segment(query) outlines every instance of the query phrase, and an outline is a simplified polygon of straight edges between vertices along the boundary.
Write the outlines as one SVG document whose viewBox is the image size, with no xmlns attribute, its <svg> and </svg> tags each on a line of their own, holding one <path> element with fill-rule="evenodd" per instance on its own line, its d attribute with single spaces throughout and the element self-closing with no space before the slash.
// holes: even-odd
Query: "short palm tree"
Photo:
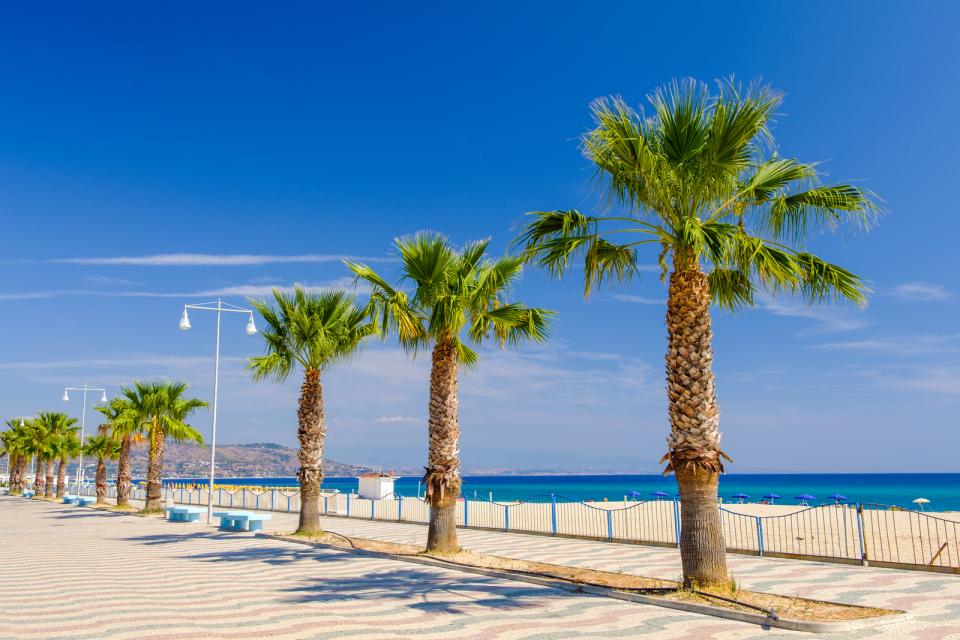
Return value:
<svg viewBox="0 0 960 640">
<path fill-rule="evenodd" d="M 162 512 L 162 487 L 164 447 L 167 437 L 179 442 L 192 441 L 202 445 L 203 441 L 201 433 L 186 422 L 187 417 L 198 408 L 207 406 L 206 402 L 193 398 L 183 398 L 187 385 L 182 382 L 155 381 L 151 382 L 135 382 L 132 388 L 123 388 L 122 395 L 129 403 L 117 421 L 124 424 L 139 424 L 150 440 L 147 475 L 147 493 L 143 513 Z"/>
<path fill-rule="evenodd" d="M 26 471 L 30 458 L 27 446 L 28 432 L 33 423 L 24 419 L 7 419 L 6 423 L 9 429 L 0 434 L 0 456 L 9 455 L 9 494 L 18 495 L 23 492 Z"/>
<path fill-rule="evenodd" d="M 105 405 L 95 407 L 95 409 L 106 417 L 105 425 L 108 432 L 118 443 L 117 461 L 116 502 L 118 507 L 129 507 L 132 477 L 130 456 L 133 447 L 142 444 L 145 440 L 142 429 L 142 422 L 135 412 L 129 411 L 130 403 L 125 394 L 113 398 Z"/>
<path fill-rule="evenodd" d="M 298 534 L 314 534 L 320 531 L 319 516 L 319 498 L 323 475 L 322 470 L 326 424 L 321 379 L 322 373 L 334 364 L 354 354 L 365 338 L 374 333 L 374 325 L 367 320 L 364 310 L 355 305 L 354 298 L 341 291 L 312 294 L 297 287 L 292 295 L 274 289 L 274 305 L 261 301 L 251 301 L 268 325 L 262 334 L 266 342 L 266 355 L 250 359 L 248 366 L 255 381 L 268 378 L 278 381 L 284 381 L 298 368 L 303 374 L 298 410 L 298 431 L 300 468 L 298 474 L 301 499 Z"/>
<path fill-rule="evenodd" d="M 64 464 L 68 458 L 72 456 L 76 448 L 76 438 L 74 426 L 77 420 L 62 412 L 39 412 L 34 423 L 42 427 L 46 443 L 44 459 L 45 471 L 45 498 L 54 498 L 54 467 L 56 460 L 60 461 L 61 472 L 56 490 L 56 495 L 61 496 L 63 492 L 63 483 L 65 479 L 65 469 Z"/>
<path fill-rule="evenodd" d="M 428 412 L 428 458 L 424 480 L 430 511 L 427 550 L 433 552 L 450 552 L 458 549 L 455 521 L 455 505 L 461 489 L 458 401 L 458 365 L 472 366 L 478 362 L 478 355 L 465 342 L 479 344 L 490 336 L 504 344 L 525 340 L 544 341 L 551 312 L 508 301 L 507 292 L 522 274 L 523 259 L 506 257 L 490 260 L 484 256 L 490 240 L 469 243 L 460 249 L 454 248 L 444 236 L 430 232 L 421 232 L 413 236 L 396 239 L 395 246 L 402 260 L 401 285 L 395 287 L 369 267 L 358 263 L 346 262 L 356 277 L 373 286 L 368 311 L 384 337 L 392 330 L 397 332 L 400 343 L 408 350 L 433 347 Z M 411 284 L 414 289 L 410 297 L 401 287 Z"/>
<path fill-rule="evenodd" d="M 55 440 L 56 457 L 58 457 L 56 497 L 59 498 L 63 497 L 67 484 L 66 473 L 69 460 L 75 457 L 80 453 L 82 446 L 78 436 L 78 427 L 64 426 L 59 432 Z M 68 425 L 76 422 L 75 418 L 68 418 Z"/>
<path fill-rule="evenodd" d="M 609 280 L 624 283 L 636 272 L 639 248 L 649 244 L 658 249 L 663 276 L 669 272 L 667 311 L 667 391 L 671 431 L 667 440 L 666 471 L 675 473 L 682 502 L 680 551 L 686 583 L 722 583 L 728 579 L 717 496 L 718 476 L 727 457 L 720 447 L 719 414 L 715 391 L 710 304 L 731 310 L 753 304 L 757 291 L 794 293 L 813 303 L 830 298 L 863 303 L 867 289 L 859 277 L 804 250 L 802 242 L 808 231 L 845 222 L 868 223 L 876 209 L 869 192 L 847 184 L 821 186 L 814 165 L 771 154 L 772 140 L 768 125 L 782 97 L 764 86 L 744 90 L 728 80 L 713 95 L 705 84 L 690 80 L 675 82 L 651 94 L 652 114 L 634 110 L 619 99 L 595 101 L 592 108 L 596 126 L 581 138 L 585 156 L 596 164 L 598 180 L 614 212 L 586 215 L 574 209 L 536 212 L 519 241 L 529 259 L 557 276 L 564 274 L 575 259 L 582 259 L 586 294 Z"/>
<path fill-rule="evenodd" d="M 95 479 L 96 497 L 97 503 L 105 503 L 107 490 L 106 461 L 115 459 L 119 456 L 120 444 L 110 433 L 101 432 L 97 435 L 88 437 L 83 449 L 84 454 L 97 458 L 97 463 Z"/>
<path fill-rule="evenodd" d="M 41 418 L 41 413 L 37 418 L 29 422 L 24 433 L 23 448 L 28 458 L 34 458 L 34 497 L 39 498 L 45 496 L 47 485 L 46 478 L 48 474 L 51 485 L 53 475 L 51 462 L 49 468 L 49 474 L 44 473 L 48 461 L 52 461 L 53 449 L 51 432 Z"/>
</svg>

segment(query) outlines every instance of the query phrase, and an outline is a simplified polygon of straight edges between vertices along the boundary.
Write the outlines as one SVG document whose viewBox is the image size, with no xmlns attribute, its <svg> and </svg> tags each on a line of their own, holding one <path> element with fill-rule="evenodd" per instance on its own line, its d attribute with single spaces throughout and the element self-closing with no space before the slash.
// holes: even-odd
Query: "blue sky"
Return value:
<svg viewBox="0 0 960 640">
<path fill-rule="evenodd" d="M 725 447 L 735 460 L 732 471 L 955 471 L 960 381 L 955 205 L 958 81 L 955 40 L 960 8 L 948 2 L 685 3 L 678 9 L 634 3 L 365 4 L 361 7 L 237 2 L 224 6 L 171 3 L 160 8 L 119 3 L 6 4 L 0 12 L 0 209 L 4 237 L 0 287 L 0 417 L 60 408 L 63 386 L 86 382 L 115 390 L 133 378 L 184 378 L 202 398 L 212 394 L 213 315 L 197 314 L 190 333 L 176 330 L 182 304 L 217 298 L 240 305 L 276 286 L 346 284 L 341 256 L 363 256 L 392 274 L 390 242 L 397 235 L 430 227 L 461 241 L 490 236 L 497 253 L 505 250 L 527 210 L 592 206 L 591 169 L 578 152 L 575 138 L 589 126 L 588 102 L 616 93 L 637 105 L 654 86 L 679 76 L 763 78 L 787 94 L 775 131 L 783 155 L 817 161 L 834 180 L 854 180 L 880 194 L 889 213 L 871 234 L 815 238 L 810 247 L 867 278 L 875 292 L 868 308 L 812 308 L 792 299 L 763 300 L 756 310 L 715 317 L 716 365 Z M 652 271 L 626 289 L 609 289 L 584 302 L 578 280 L 557 283 L 529 270 L 516 297 L 560 311 L 550 344 L 508 352 L 484 351 L 482 365 L 461 380 L 462 451 L 466 468 L 656 469 L 668 429 L 663 388 L 664 289 Z M 425 459 L 426 362 L 413 361 L 389 344 L 371 344 L 359 358 L 328 373 L 329 456 L 344 461 L 416 467 Z M 297 384 L 253 384 L 243 370 L 244 359 L 261 351 L 260 339 L 246 336 L 241 317 L 225 317 L 220 442 L 295 441 Z M 194 422 L 207 433 L 210 415 L 202 412 Z"/>
</svg>

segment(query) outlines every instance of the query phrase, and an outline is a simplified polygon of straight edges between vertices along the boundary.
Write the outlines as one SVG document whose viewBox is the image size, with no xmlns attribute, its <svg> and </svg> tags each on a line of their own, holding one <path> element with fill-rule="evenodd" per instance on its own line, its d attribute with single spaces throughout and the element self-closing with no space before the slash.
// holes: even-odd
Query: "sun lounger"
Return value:
<svg viewBox="0 0 960 640">
<path fill-rule="evenodd" d="M 204 510 L 198 507 L 182 506 L 171 506 L 164 508 L 168 515 L 168 521 L 173 522 L 199 522 L 200 516 Z"/>
<path fill-rule="evenodd" d="M 230 511 L 226 512 L 216 512 L 212 514 L 220 519 L 220 529 L 227 531 L 257 531 L 261 530 L 263 521 L 270 520 L 271 515 L 240 511 Z"/>
</svg>

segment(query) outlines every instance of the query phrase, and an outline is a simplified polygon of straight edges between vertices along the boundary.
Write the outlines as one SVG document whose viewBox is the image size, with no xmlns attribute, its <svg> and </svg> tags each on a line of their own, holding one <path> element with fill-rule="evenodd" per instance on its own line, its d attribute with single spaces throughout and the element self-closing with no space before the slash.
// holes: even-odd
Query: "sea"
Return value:
<svg viewBox="0 0 960 640">
<path fill-rule="evenodd" d="M 923 498 L 930 501 L 922 506 L 927 511 L 960 511 L 960 473 L 904 473 L 900 474 L 728 474 L 721 477 L 719 495 L 725 502 L 760 502 L 766 495 L 776 494 L 781 497 L 772 501 L 777 504 L 800 504 L 799 496 L 804 494 L 815 496 L 806 502 L 811 505 L 833 503 L 831 496 L 840 494 L 850 503 L 868 503 L 915 508 L 914 499 Z M 502 502 L 525 501 L 549 501 L 553 495 L 566 500 L 596 501 L 609 500 L 671 498 L 676 495 L 676 482 L 673 476 L 651 475 L 533 475 L 513 476 L 464 476 L 462 494 L 468 497 Z M 218 478 L 217 483 L 241 486 L 278 487 L 298 487 L 297 478 Z M 421 490 L 419 477 L 405 476 L 396 478 L 394 492 L 401 495 L 416 496 Z M 324 479 L 323 488 L 349 493 L 358 489 L 358 479 L 332 477 Z M 206 484 L 207 480 L 202 478 L 165 479 L 165 483 L 187 483 Z M 746 494 L 749 498 L 733 498 L 738 494 Z"/>
</svg>

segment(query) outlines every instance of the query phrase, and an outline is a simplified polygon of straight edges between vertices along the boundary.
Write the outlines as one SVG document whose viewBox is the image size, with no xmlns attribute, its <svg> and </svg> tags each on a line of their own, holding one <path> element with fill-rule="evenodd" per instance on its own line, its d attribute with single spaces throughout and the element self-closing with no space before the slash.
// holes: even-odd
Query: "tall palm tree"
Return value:
<svg viewBox="0 0 960 640">
<path fill-rule="evenodd" d="M 142 430 L 142 420 L 134 413 L 129 411 L 130 403 L 124 394 L 113 398 L 105 405 L 95 407 L 95 409 L 106 417 L 106 424 L 101 426 L 101 433 L 108 432 L 118 442 L 116 494 L 116 506 L 121 507 L 129 507 L 132 477 L 130 457 L 132 448 L 143 443 L 145 439 Z M 122 393 L 126 392 L 125 388 Z"/>
<path fill-rule="evenodd" d="M 157 381 L 153 382 L 135 382 L 134 387 L 122 389 L 122 394 L 129 403 L 119 419 L 121 423 L 138 423 L 150 439 L 147 475 L 147 493 L 143 513 L 162 512 L 162 484 L 164 445 L 168 437 L 178 442 L 192 441 L 202 445 L 203 441 L 201 433 L 186 422 L 187 417 L 198 408 L 207 406 L 206 402 L 193 398 L 184 398 L 183 395 L 187 388 L 187 383 Z"/>
<path fill-rule="evenodd" d="M 67 482 L 66 473 L 69 460 L 80 453 L 82 446 L 78 436 L 79 429 L 68 425 L 76 423 L 76 419 L 67 417 L 68 422 L 61 426 L 54 442 L 56 455 L 58 459 L 56 497 L 59 498 L 63 497 Z"/>
<path fill-rule="evenodd" d="M 508 289 L 520 278 L 524 260 L 514 257 L 484 258 L 490 240 L 469 243 L 460 249 L 454 248 L 444 236 L 430 232 L 421 232 L 412 236 L 397 239 L 394 244 L 402 259 L 401 284 L 395 288 L 368 266 L 351 262 L 345 263 L 358 277 L 373 287 L 368 310 L 385 338 L 390 329 L 396 331 L 401 344 L 410 351 L 432 347 L 432 358 L 428 412 L 428 459 L 424 477 L 425 495 L 430 504 L 430 513 L 427 550 L 433 552 L 450 552 L 458 549 L 455 521 L 455 505 L 461 489 L 458 401 L 458 365 L 472 366 L 478 362 L 478 354 L 467 345 L 466 340 L 478 344 L 492 336 L 502 344 L 518 342 L 525 339 L 544 341 L 551 312 L 507 300 Z M 406 283 L 415 287 L 411 297 L 402 288 Z"/>
<path fill-rule="evenodd" d="M 95 479 L 96 497 L 97 503 L 105 503 L 107 489 L 106 470 L 106 460 L 116 459 L 119 455 L 120 443 L 110 434 L 102 431 L 97 435 L 88 437 L 83 449 L 84 454 L 97 458 L 97 463 Z"/>
<path fill-rule="evenodd" d="M 70 435 L 74 430 L 73 426 L 77 420 L 62 412 L 39 412 L 35 422 L 43 427 L 46 443 L 44 459 L 45 469 L 45 498 L 54 498 L 54 467 L 56 460 L 60 461 L 59 483 L 56 490 L 56 496 L 62 496 L 65 476 L 65 469 L 64 464 L 75 448 L 76 434 L 71 440 Z"/>
<path fill-rule="evenodd" d="M 45 422 L 41 419 L 42 413 L 36 418 L 28 423 L 24 433 L 23 447 L 28 459 L 33 458 L 34 462 L 34 497 L 39 498 L 45 495 L 47 486 L 45 470 L 47 461 L 52 460 L 53 450 L 51 433 Z M 52 484 L 52 462 L 49 475 Z"/>
<path fill-rule="evenodd" d="M 688 583 L 722 583 L 728 579 L 717 496 L 718 476 L 728 458 L 721 448 L 713 363 L 710 303 L 732 310 L 753 304 L 757 291 L 793 293 L 813 303 L 834 298 L 863 304 L 867 290 L 859 277 L 804 250 L 802 242 L 808 231 L 849 222 L 867 225 L 877 210 L 870 193 L 849 184 L 821 186 L 814 165 L 776 155 L 768 126 L 782 96 L 766 87 L 741 88 L 732 81 L 721 82 L 714 94 L 702 83 L 686 79 L 658 89 L 649 97 L 652 113 L 632 109 L 620 99 L 600 99 L 591 105 L 596 127 L 582 136 L 582 152 L 596 165 L 598 180 L 611 209 L 592 216 L 570 209 L 536 212 L 518 241 L 528 258 L 559 278 L 576 259 L 583 258 L 585 294 L 609 280 L 624 284 L 636 272 L 639 248 L 648 244 L 658 249 L 662 278 L 669 274 L 666 324 L 669 337 L 666 358 L 668 405 L 671 431 L 667 441 L 666 472 L 676 474 L 681 500 L 681 550 L 684 580 Z"/>
<path fill-rule="evenodd" d="M 255 381 L 268 378 L 278 381 L 286 380 L 295 369 L 302 369 L 303 377 L 298 408 L 298 431 L 300 468 L 298 472 L 301 500 L 298 533 L 311 534 L 319 532 L 319 498 L 323 475 L 322 468 L 326 427 L 321 375 L 334 364 L 354 354 L 364 339 L 375 332 L 374 325 L 367 320 L 364 310 L 355 305 L 354 298 L 341 291 L 311 294 L 298 287 L 292 295 L 274 289 L 274 306 L 262 301 L 251 301 L 268 325 L 262 334 L 266 342 L 266 355 L 250 359 L 248 366 Z"/>
</svg>

